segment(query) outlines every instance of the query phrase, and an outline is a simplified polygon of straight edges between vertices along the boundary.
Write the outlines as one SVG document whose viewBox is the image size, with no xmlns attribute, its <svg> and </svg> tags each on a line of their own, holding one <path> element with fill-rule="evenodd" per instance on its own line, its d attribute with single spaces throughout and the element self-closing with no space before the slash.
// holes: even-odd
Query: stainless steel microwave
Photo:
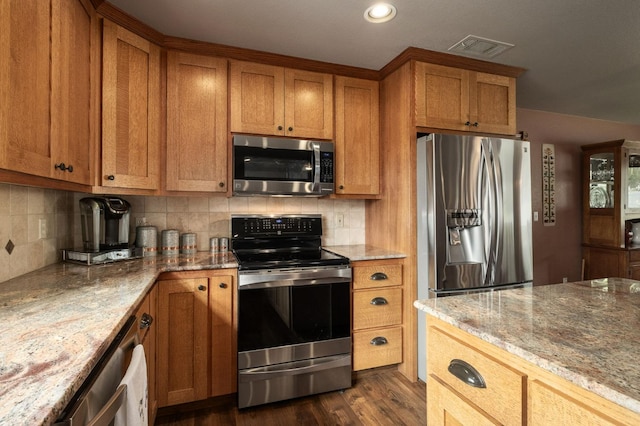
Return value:
<svg viewBox="0 0 640 426">
<path fill-rule="evenodd" d="M 233 195 L 297 196 L 323 196 L 334 193 L 334 142 L 280 138 L 235 134 L 233 138 Z"/>
</svg>

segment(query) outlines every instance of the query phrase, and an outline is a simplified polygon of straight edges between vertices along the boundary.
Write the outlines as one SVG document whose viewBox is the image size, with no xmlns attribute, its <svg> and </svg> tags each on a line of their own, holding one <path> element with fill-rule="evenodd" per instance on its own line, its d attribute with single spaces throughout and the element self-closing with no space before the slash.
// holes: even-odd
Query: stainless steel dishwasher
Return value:
<svg viewBox="0 0 640 426">
<path fill-rule="evenodd" d="M 54 426 L 104 426 L 111 425 L 118 410 L 123 403 L 126 395 L 125 389 L 120 384 L 128 365 L 132 351 L 138 342 L 138 323 L 141 328 L 150 326 L 152 319 L 146 315 L 138 322 L 135 316 L 130 317 L 106 352 L 67 406 Z"/>
</svg>

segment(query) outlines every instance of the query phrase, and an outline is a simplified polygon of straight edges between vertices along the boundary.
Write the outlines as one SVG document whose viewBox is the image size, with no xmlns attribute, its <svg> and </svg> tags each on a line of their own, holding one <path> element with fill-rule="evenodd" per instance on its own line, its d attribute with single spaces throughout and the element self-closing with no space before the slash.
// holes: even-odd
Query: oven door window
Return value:
<svg viewBox="0 0 640 426">
<path fill-rule="evenodd" d="M 243 290 L 239 290 L 239 315 L 238 348 L 239 352 L 294 344 L 307 343 L 350 336 L 350 283 L 336 283 L 332 284 L 276 287 Z"/>
<path fill-rule="evenodd" d="M 253 147 L 236 146 L 234 154 L 235 167 L 234 168 L 234 178 L 244 180 L 290 181 L 308 182 L 313 184 L 314 151 L 298 150 L 266 149 Z"/>
</svg>

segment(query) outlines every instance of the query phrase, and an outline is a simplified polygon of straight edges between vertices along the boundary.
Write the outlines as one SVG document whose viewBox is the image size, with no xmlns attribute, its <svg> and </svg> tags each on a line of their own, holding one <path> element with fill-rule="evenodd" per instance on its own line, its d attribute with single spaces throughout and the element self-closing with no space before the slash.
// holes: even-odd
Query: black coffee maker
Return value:
<svg viewBox="0 0 640 426">
<path fill-rule="evenodd" d="M 103 196 L 101 197 L 87 197 L 80 200 L 81 221 L 83 241 L 83 249 L 89 251 L 101 251 L 128 248 L 129 244 L 129 227 L 130 205 L 124 198 Z"/>
</svg>

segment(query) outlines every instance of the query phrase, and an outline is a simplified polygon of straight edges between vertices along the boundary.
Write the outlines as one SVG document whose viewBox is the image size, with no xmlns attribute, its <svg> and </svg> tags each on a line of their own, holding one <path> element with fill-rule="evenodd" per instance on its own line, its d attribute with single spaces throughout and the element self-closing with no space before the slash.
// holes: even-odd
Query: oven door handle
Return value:
<svg viewBox="0 0 640 426">
<path fill-rule="evenodd" d="M 337 367 L 351 366 L 351 358 L 350 354 L 342 354 L 309 361 L 309 360 L 285 363 L 272 366 L 267 366 L 248 369 L 240 371 L 238 377 L 239 382 L 248 382 L 255 381 L 256 379 L 265 380 L 275 377 L 290 376 L 311 373 Z"/>
<path fill-rule="evenodd" d="M 243 277 L 239 277 L 239 284 L 238 286 L 239 290 L 243 290 L 263 288 L 276 287 L 296 286 L 317 285 L 324 284 L 347 283 L 351 283 L 351 277 L 328 277 L 306 278 L 300 278 L 274 279 L 274 277 L 264 276 L 260 277 L 252 277 L 251 281 L 254 282 L 243 283 Z"/>
</svg>

